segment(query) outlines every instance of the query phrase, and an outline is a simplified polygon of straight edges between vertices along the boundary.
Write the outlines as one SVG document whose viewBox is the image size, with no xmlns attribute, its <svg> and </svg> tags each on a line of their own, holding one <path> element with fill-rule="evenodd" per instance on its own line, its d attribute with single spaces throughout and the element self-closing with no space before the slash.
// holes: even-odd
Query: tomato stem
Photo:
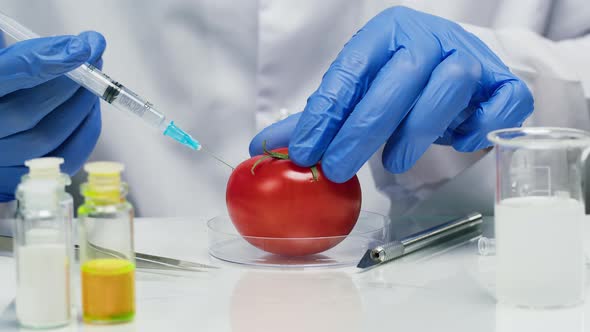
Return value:
<svg viewBox="0 0 590 332">
<path fill-rule="evenodd" d="M 266 154 L 276 159 L 289 160 L 289 156 L 290 155 L 281 153 L 268 150 L 266 145 L 266 141 L 267 140 L 263 141 L 263 150 L 265 153 Z"/>
<path fill-rule="evenodd" d="M 318 181 L 319 175 L 318 169 L 317 169 L 316 165 L 315 165 L 310 168 L 310 170 L 311 170 L 314 181 Z"/>
<path fill-rule="evenodd" d="M 254 169 L 263 161 L 271 158 L 273 159 L 286 160 L 290 160 L 289 155 L 287 154 L 277 152 L 268 150 L 267 147 L 266 140 L 264 140 L 262 145 L 263 145 L 264 156 L 258 159 L 254 164 L 251 169 L 251 174 L 255 175 Z M 310 167 L 313 179 L 317 182 L 319 179 L 319 172 L 316 165 Z"/>
<path fill-rule="evenodd" d="M 252 175 L 255 175 L 254 170 L 261 162 L 267 159 L 272 158 L 270 155 L 265 155 L 257 160 L 252 167 L 251 170 Z"/>
</svg>

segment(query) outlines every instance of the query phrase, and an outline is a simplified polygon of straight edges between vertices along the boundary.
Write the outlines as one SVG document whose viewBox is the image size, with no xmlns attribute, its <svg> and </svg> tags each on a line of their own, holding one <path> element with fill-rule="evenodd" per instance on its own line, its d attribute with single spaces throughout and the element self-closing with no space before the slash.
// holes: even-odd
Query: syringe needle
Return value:
<svg viewBox="0 0 590 332">
<path fill-rule="evenodd" d="M 174 124 L 174 122 L 171 122 L 164 132 L 164 135 L 169 136 L 186 146 L 198 151 L 203 151 L 221 163 L 225 165 L 234 170 L 234 167 L 229 164 L 206 148 L 197 140 Z"/>
<path fill-rule="evenodd" d="M 201 145 L 201 150 L 205 152 L 218 161 L 223 164 L 229 167 L 232 171 L 236 168 L 230 165 L 230 164 L 226 162 L 216 155 L 209 150 L 205 148 L 205 147 Z"/>
</svg>

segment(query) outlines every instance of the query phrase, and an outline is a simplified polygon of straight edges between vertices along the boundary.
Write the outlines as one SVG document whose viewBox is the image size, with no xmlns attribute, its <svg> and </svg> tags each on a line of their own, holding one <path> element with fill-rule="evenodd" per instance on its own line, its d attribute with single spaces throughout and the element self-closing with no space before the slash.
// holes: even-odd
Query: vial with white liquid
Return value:
<svg viewBox="0 0 590 332">
<path fill-rule="evenodd" d="M 17 274 L 16 314 L 20 325 L 29 328 L 49 328 L 67 325 L 71 320 L 70 258 L 69 227 L 64 216 L 60 201 L 63 190 L 63 185 L 54 179 L 29 179 L 21 183 L 17 190 L 17 197 L 19 205 L 15 228 L 14 246 Z"/>
<path fill-rule="evenodd" d="M 73 242 L 76 237 L 76 231 L 77 229 L 73 223 L 73 197 L 64 189 L 71 184 L 71 178 L 66 174 L 61 172 L 61 166 L 64 162 L 64 158 L 54 157 L 44 157 L 32 159 L 25 161 L 25 165 L 30 171 L 21 178 L 21 183 L 25 183 L 30 180 L 48 179 L 55 180 L 59 183 L 58 194 L 59 203 L 62 210 L 62 216 L 67 227 L 66 231 L 66 242 L 72 244 L 69 248 L 70 252 L 68 256 L 75 257 Z M 72 275 L 74 272 L 74 264 L 70 264 Z M 72 287 L 71 291 L 74 295 L 74 290 Z"/>
<path fill-rule="evenodd" d="M 496 295 L 498 302 L 514 306 L 540 308 L 573 306 L 583 302 L 585 273 L 583 230 L 584 230 L 585 210 L 582 187 L 585 159 L 590 148 L 590 133 L 573 129 L 559 128 L 525 128 L 499 130 L 489 134 L 487 138 L 495 144 L 496 162 L 495 246 L 497 264 L 496 271 Z"/>
</svg>

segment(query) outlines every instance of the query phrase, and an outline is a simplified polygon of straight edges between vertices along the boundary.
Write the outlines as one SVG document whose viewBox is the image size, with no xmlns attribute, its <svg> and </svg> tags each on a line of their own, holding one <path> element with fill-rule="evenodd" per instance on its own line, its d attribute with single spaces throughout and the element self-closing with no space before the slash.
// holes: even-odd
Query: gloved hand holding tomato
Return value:
<svg viewBox="0 0 590 332">
<path fill-rule="evenodd" d="M 238 165 L 231 175 L 227 186 L 226 201 L 230 217 L 239 233 L 251 244 L 270 253 L 289 256 L 301 256 L 319 253 L 334 247 L 348 235 L 355 225 L 360 213 L 361 203 L 361 191 L 360 184 L 356 176 L 343 183 L 334 183 L 325 177 L 319 164 L 310 168 L 298 166 L 289 160 L 287 147 L 271 151 L 265 150 L 265 154 L 253 157 Z"/>
</svg>

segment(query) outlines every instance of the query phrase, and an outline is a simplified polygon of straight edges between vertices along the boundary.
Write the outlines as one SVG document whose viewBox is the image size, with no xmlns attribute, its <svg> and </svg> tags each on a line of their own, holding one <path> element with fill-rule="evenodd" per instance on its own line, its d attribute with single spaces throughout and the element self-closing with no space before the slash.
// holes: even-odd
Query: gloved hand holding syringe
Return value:
<svg viewBox="0 0 590 332">
<path fill-rule="evenodd" d="M 203 148 L 200 142 L 184 131 L 172 121 L 168 121 L 165 115 L 154 108 L 152 104 L 132 91 L 108 76 L 90 64 L 86 63 L 73 70 L 66 74 L 71 79 L 123 112 L 142 119 L 144 123 L 156 129 L 180 143 L 195 150 L 201 150 L 206 151 L 214 158 L 224 164 L 233 169 L 230 165 L 207 150 Z M 0 29 L 17 41 L 22 41 L 36 38 L 40 38 L 40 36 L 8 16 L 0 12 Z"/>
</svg>

